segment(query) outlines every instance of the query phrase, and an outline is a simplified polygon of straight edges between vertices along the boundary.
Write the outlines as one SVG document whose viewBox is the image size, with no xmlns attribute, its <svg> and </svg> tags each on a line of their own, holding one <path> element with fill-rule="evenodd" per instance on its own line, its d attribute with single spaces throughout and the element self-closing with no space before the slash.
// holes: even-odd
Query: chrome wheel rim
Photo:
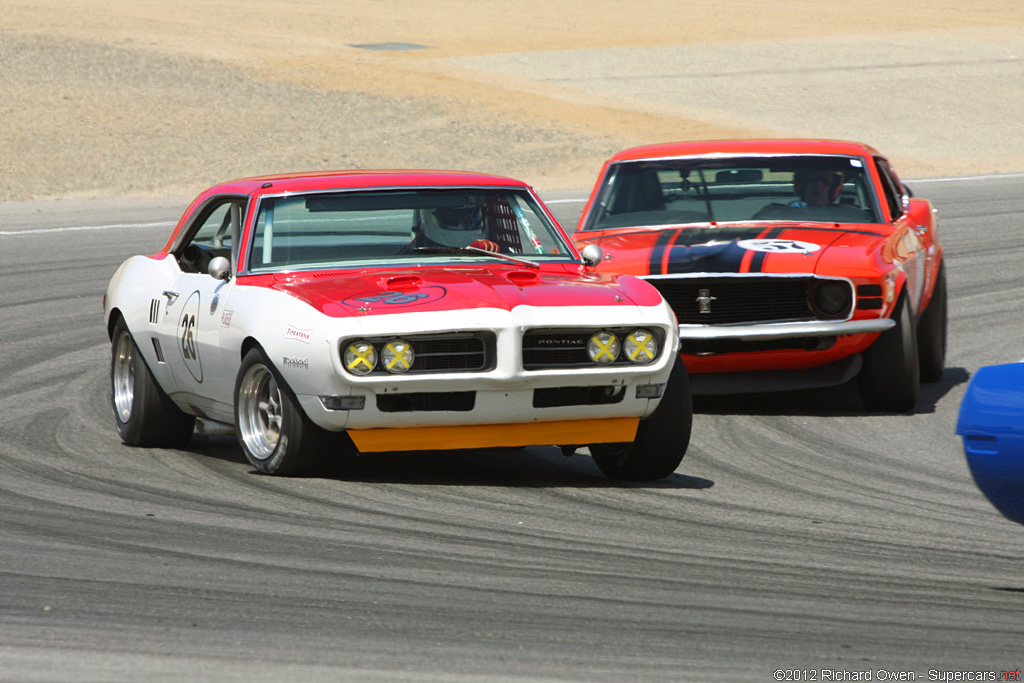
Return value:
<svg viewBox="0 0 1024 683">
<path fill-rule="evenodd" d="M 282 399 L 280 389 L 272 373 L 264 365 L 255 365 L 247 370 L 239 386 L 238 407 L 239 431 L 243 442 L 250 453 L 259 460 L 265 460 L 273 454 L 279 442 L 282 423 Z"/>
<path fill-rule="evenodd" d="M 112 370 L 112 379 L 113 399 L 116 416 L 121 423 L 127 423 L 131 416 L 134 399 L 134 378 L 133 345 L 130 335 L 126 332 L 122 332 L 117 341 Z"/>
</svg>

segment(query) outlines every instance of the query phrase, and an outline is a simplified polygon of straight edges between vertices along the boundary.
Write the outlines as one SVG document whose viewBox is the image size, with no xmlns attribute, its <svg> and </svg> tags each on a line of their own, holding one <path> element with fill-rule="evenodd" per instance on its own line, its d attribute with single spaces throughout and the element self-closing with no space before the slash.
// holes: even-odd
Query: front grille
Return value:
<svg viewBox="0 0 1024 683">
<path fill-rule="evenodd" d="M 592 335 L 598 332 L 605 331 L 615 334 L 619 341 L 620 349 L 618 357 L 611 365 L 631 364 L 620 348 L 626 337 L 637 328 L 595 328 L 586 329 L 556 329 L 528 330 L 523 337 L 523 367 L 527 370 L 536 370 L 554 368 L 585 367 L 599 366 L 591 360 L 587 352 L 587 344 Z M 654 335 L 658 342 L 659 354 L 664 342 L 659 330 L 644 327 Z"/>
<path fill-rule="evenodd" d="M 379 359 L 384 345 L 392 340 L 402 338 L 412 346 L 414 357 L 411 367 L 405 374 L 456 372 L 478 372 L 490 370 L 495 366 L 496 344 L 494 333 L 485 332 L 449 333 L 431 335 L 405 335 L 382 338 L 360 338 L 375 345 Z M 389 374 L 379 360 L 370 375 Z M 339 349 L 343 359 L 346 347 L 356 339 L 350 338 L 340 341 Z"/>
<path fill-rule="evenodd" d="M 586 364 L 593 364 L 589 359 L 586 349 L 587 342 L 593 331 L 560 334 L 546 331 L 542 332 L 532 331 L 526 333 L 523 338 L 523 364 L 525 369 L 532 369 L 556 367 L 567 367 Z"/>
<path fill-rule="evenodd" d="M 461 336 L 418 338 L 409 339 L 415 353 L 415 359 L 410 371 L 436 372 L 451 371 L 479 371 L 487 368 L 487 344 L 480 336 Z"/>
<path fill-rule="evenodd" d="M 809 304 L 809 293 L 816 279 L 808 277 L 756 277 L 704 278 L 654 278 L 647 280 L 658 289 L 674 311 L 680 324 L 724 324 L 796 321 L 818 319 Z"/>
</svg>

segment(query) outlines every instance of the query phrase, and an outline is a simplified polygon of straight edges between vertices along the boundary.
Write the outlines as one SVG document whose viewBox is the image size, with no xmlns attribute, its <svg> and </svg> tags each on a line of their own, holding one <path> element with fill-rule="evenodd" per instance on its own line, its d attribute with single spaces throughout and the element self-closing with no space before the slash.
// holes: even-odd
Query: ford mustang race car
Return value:
<svg viewBox="0 0 1024 683">
<path fill-rule="evenodd" d="M 692 420 L 686 367 L 677 361 L 678 335 L 674 314 L 655 288 L 636 277 L 594 273 L 530 187 L 516 180 L 473 173 L 376 171 L 281 175 L 228 182 L 201 193 L 188 208 L 161 251 L 125 260 L 113 276 L 104 299 L 106 326 L 112 342 L 110 377 L 115 424 L 124 443 L 140 446 L 185 444 L 196 428 L 236 432 L 247 460 L 260 472 L 283 475 L 317 472 L 360 452 L 558 445 L 567 455 L 586 445 L 599 468 L 609 477 L 640 480 L 665 477 L 675 471 L 687 448 Z"/>
<path fill-rule="evenodd" d="M 869 410 L 904 412 L 915 408 L 921 381 L 937 381 L 944 369 L 947 317 L 943 249 L 937 237 L 934 212 L 928 200 L 912 198 L 886 159 L 870 146 L 848 142 L 803 140 L 680 142 L 636 148 L 617 153 L 606 163 L 586 205 L 573 239 L 579 248 L 596 244 L 603 253 L 600 271 L 635 274 L 656 285 L 678 315 L 681 351 L 695 394 L 725 394 L 842 385 L 858 376 L 861 399 Z"/>
<path fill-rule="evenodd" d="M 968 466 L 977 486 L 995 507 L 1008 519 L 1024 524 L 1024 362 L 982 367 L 973 376 L 962 401 L 956 431 L 961 436 Z"/>
</svg>

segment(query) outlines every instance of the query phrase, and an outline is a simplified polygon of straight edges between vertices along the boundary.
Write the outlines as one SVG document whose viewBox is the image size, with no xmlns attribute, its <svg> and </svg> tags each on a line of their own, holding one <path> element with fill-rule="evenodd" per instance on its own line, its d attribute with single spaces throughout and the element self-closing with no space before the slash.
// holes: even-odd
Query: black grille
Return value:
<svg viewBox="0 0 1024 683">
<path fill-rule="evenodd" d="M 674 311 L 680 324 L 721 324 L 812 320 L 817 318 L 809 303 L 809 291 L 815 282 L 814 278 L 752 277 L 710 278 L 654 278 L 647 280 L 658 289 Z M 707 312 L 701 313 L 703 303 Z"/>
<path fill-rule="evenodd" d="M 378 361 L 371 375 L 388 374 L 380 359 L 385 345 L 393 339 L 402 338 L 412 346 L 414 354 L 413 364 L 406 374 L 416 373 L 467 372 L 485 371 L 493 368 L 496 349 L 495 335 L 488 333 L 448 333 L 433 335 L 404 335 L 400 337 L 376 338 L 363 338 L 376 346 Z M 344 365 L 345 348 L 356 339 L 346 339 L 341 342 L 340 349 Z"/>
<path fill-rule="evenodd" d="M 586 349 L 587 341 L 594 331 L 564 333 L 542 332 L 531 331 L 525 334 L 523 340 L 523 360 L 524 368 L 530 369 L 573 366 L 587 364 L 593 364 L 589 359 Z"/>
<path fill-rule="evenodd" d="M 576 329 L 568 330 L 555 329 L 529 330 L 523 336 L 523 365 L 526 370 L 534 370 L 564 367 L 597 367 L 587 354 L 587 345 L 591 336 L 597 332 L 606 331 L 615 334 L 619 341 L 620 349 L 619 355 L 612 365 L 630 364 L 621 348 L 626 336 L 638 328 L 591 328 L 583 330 Z M 644 328 L 656 335 L 660 353 L 664 340 L 659 332 L 650 328 Z"/>
<path fill-rule="evenodd" d="M 487 346 L 482 338 L 475 336 L 453 336 L 455 337 L 409 338 L 415 353 L 415 357 L 411 371 L 479 371 L 487 368 Z"/>
</svg>

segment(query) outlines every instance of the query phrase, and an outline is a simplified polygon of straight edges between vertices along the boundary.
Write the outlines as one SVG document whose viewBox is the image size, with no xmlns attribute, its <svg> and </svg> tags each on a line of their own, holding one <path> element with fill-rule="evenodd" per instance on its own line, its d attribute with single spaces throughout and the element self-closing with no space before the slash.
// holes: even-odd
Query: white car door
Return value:
<svg viewBox="0 0 1024 683">
<path fill-rule="evenodd" d="M 226 363 L 220 344 L 221 331 L 231 322 L 228 301 L 234 286 L 234 278 L 219 279 L 209 273 L 209 264 L 215 257 L 223 256 L 233 263 L 232 250 L 237 241 L 241 203 L 236 196 L 209 203 L 197 210 L 197 219 L 188 227 L 182 243 L 172 250 L 182 270 L 171 289 L 163 293 L 168 302 L 161 326 L 161 334 L 166 360 L 177 386 L 178 398 L 190 404 L 200 416 L 227 422 L 232 420 L 233 369 L 237 364 Z"/>
</svg>

